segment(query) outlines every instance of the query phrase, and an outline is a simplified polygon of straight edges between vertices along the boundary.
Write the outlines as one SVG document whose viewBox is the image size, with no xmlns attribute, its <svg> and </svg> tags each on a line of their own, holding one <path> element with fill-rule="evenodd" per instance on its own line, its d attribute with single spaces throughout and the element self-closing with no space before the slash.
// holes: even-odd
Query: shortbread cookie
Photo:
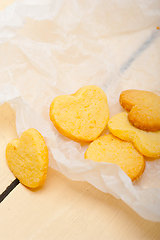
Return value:
<svg viewBox="0 0 160 240">
<path fill-rule="evenodd" d="M 160 156 L 160 131 L 154 132 L 148 132 L 138 129 L 131 124 L 128 119 L 128 115 L 125 111 L 121 113 L 117 114 L 110 119 L 108 123 L 108 127 L 111 133 L 117 137 L 123 140 L 127 141 L 131 141 L 139 152 L 145 156 L 155 158 Z"/>
<path fill-rule="evenodd" d="M 8 165 L 11 171 L 12 171 L 16 178 L 18 178 L 21 183 L 26 186 L 30 188 L 35 188 L 40 186 L 45 182 L 48 166 L 48 150 L 43 137 L 42 136 L 36 129 L 31 128 L 23 132 L 23 133 L 19 139 L 15 139 L 8 143 L 7 147 L 6 148 L 6 157 Z"/>
<path fill-rule="evenodd" d="M 118 138 L 117 138 L 111 134 L 107 134 L 109 135 L 102 136 L 98 138 L 90 144 L 86 152 L 85 153 L 85 158 L 93 160 L 97 162 L 104 162 L 117 164 L 131 179 L 133 181 L 139 178 L 142 174 L 145 168 L 145 163 L 144 158 L 134 147 L 132 143 L 123 141 Z"/>
<path fill-rule="evenodd" d="M 83 141 L 87 142 L 92 141 L 98 137 L 102 132 L 105 128 L 108 122 L 109 118 L 109 109 L 106 94 L 102 89 L 97 86 L 90 85 L 81 88 L 75 93 L 71 95 L 61 95 L 56 97 L 52 102 L 50 108 L 50 118 L 53 123 L 60 133 L 69 138 L 73 140 L 79 141 Z"/>
<path fill-rule="evenodd" d="M 128 117 L 129 121 L 136 127 L 142 130 L 155 132 L 159 130 L 160 130 L 160 96 L 157 95 L 151 92 L 138 90 L 126 90 L 126 91 L 121 92 L 119 100 L 122 107 L 129 112 Z"/>
</svg>

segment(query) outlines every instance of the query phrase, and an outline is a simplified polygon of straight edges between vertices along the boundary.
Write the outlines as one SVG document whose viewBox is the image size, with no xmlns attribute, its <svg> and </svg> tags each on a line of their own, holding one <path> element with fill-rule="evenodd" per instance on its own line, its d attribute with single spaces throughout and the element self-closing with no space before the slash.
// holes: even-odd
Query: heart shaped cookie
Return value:
<svg viewBox="0 0 160 240">
<path fill-rule="evenodd" d="M 133 181 L 137 179 L 141 176 L 143 172 L 145 167 L 145 163 L 144 158 L 134 147 L 132 143 L 123 141 L 115 137 L 111 134 L 107 134 L 109 135 L 102 136 L 93 141 L 89 146 L 86 152 L 85 153 L 85 158 L 88 159 L 93 160 L 97 162 L 104 162 L 117 164 L 131 179 Z"/>
<path fill-rule="evenodd" d="M 20 138 L 21 139 L 15 139 L 8 143 L 6 149 L 6 158 L 8 165 L 10 169 L 13 173 L 16 178 L 18 178 L 21 183 L 26 186 L 31 188 L 35 188 L 42 185 L 45 181 L 48 167 L 48 150 L 43 137 L 42 136 L 36 129 L 31 128 L 23 132 L 23 133 Z"/>
<path fill-rule="evenodd" d="M 53 123 L 60 133 L 69 138 L 73 140 L 79 141 L 83 141 L 87 142 L 92 141 L 98 137 L 102 132 L 105 128 L 108 122 L 109 118 L 109 109 L 106 95 L 102 89 L 97 86 L 90 85 L 80 88 L 75 94 L 69 95 L 61 95 L 55 98 L 52 102 L 50 108 L 50 118 Z"/>
<path fill-rule="evenodd" d="M 142 154 L 145 156 L 149 157 L 153 157 L 155 158 L 160 156 L 160 131 L 154 132 L 147 132 L 139 129 L 135 127 L 130 123 L 128 119 L 128 115 L 126 112 L 122 112 L 113 116 L 109 121 L 108 123 L 108 127 L 111 133 L 117 137 L 123 140 L 132 142 L 137 150 Z"/>
<path fill-rule="evenodd" d="M 140 129 L 146 131 L 150 131 L 155 132 L 159 130 L 160 130 L 160 96 L 157 95 L 151 92 L 138 90 L 126 90 L 121 93 L 120 96 L 119 100 L 122 107 L 129 112 L 128 117 L 129 120 L 131 124 Z"/>
</svg>

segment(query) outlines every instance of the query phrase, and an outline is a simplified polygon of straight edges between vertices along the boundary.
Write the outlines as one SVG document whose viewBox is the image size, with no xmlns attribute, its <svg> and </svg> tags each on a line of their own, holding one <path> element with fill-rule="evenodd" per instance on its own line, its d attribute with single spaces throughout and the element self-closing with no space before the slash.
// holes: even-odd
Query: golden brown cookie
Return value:
<svg viewBox="0 0 160 240">
<path fill-rule="evenodd" d="M 128 115 L 126 112 L 122 112 L 113 116 L 109 121 L 108 123 L 108 127 L 111 133 L 117 137 L 123 140 L 127 141 L 131 141 L 139 152 L 145 156 L 149 157 L 153 157 L 155 158 L 160 156 L 160 131 L 154 132 L 147 132 L 139 129 L 135 127 L 130 123 L 128 119 Z"/>
<path fill-rule="evenodd" d="M 61 95 L 55 98 L 52 102 L 50 108 L 50 118 L 53 123 L 60 133 L 69 138 L 73 140 L 79 141 L 83 141 L 87 142 L 92 141 L 98 137 L 102 132 L 105 128 L 108 122 L 109 118 L 109 109 L 106 94 L 102 89 L 97 86 L 90 85 L 81 88 L 75 93 L 71 95 Z"/>
<path fill-rule="evenodd" d="M 11 171 L 12 171 L 16 178 L 18 178 L 20 182 L 26 186 L 31 188 L 35 188 L 41 186 L 45 181 L 47 173 L 48 165 L 48 150 L 43 137 L 42 136 L 36 129 L 31 128 L 23 132 L 23 133 L 19 139 L 15 139 L 8 143 L 7 147 L 6 148 L 6 157 L 8 165 Z"/>
<path fill-rule="evenodd" d="M 93 141 L 89 146 L 86 152 L 85 153 L 85 158 L 93 160 L 97 162 L 101 162 L 114 163 L 120 166 L 121 168 L 131 179 L 133 181 L 139 178 L 142 174 L 145 168 L 145 164 L 144 157 L 134 148 L 133 144 L 129 142 L 123 141 L 116 137 L 111 134 L 107 134 L 109 135 L 102 136 Z"/>
<path fill-rule="evenodd" d="M 157 95 L 151 92 L 138 90 L 126 90 L 121 93 L 120 96 L 119 100 L 122 107 L 129 112 L 128 117 L 129 120 L 135 127 L 145 131 L 150 131 L 155 132 L 159 130 L 160 130 L 160 96 Z"/>
</svg>

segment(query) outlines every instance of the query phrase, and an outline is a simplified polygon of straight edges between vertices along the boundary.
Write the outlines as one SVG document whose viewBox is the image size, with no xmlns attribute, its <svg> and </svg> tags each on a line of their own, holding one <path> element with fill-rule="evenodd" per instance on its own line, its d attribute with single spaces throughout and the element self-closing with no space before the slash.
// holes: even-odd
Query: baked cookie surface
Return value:
<svg viewBox="0 0 160 240">
<path fill-rule="evenodd" d="M 86 152 L 85 153 L 85 158 L 93 160 L 97 162 L 101 162 L 114 163 L 120 166 L 121 168 L 131 179 L 133 181 L 139 178 L 142 174 L 145 168 L 145 163 L 144 158 L 134 147 L 132 143 L 123 141 L 116 137 L 111 134 L 107 134 L 109 135 L 102 136 L 93 141 L 89 146 Z"/>
<path fill-rule="evenodd" d="M 129 112 L 128 117 L 129 120 L 132 125 L 142 130 L 155 132 L 159 130 L 160 130 L 160 96 L 148 91 L 134 90 L 126 90 L 121 93 L 120 96 L 119 100 L 122 107 Z"/>
<path fill-rule="evenodd" d="M 60 133 L 69 138 L 73 140 L 80 141 L 89 142 L 94 140 L 100 135 L 107 125 L 109 118 L 109 109 L 108 104 L 107 97 L 105 93 L 102 89 L 97 86 L 93 85 L 89 85 L 81 88 L 75 93 L 70 95 L 61 95 L 56 97 L 52 102 L 50 108 L 50 118 L 54 125 Z"/>
<path fill-rule="evenodd" d="M 126 112 L 122 112 L 115 115 L 110 119 L 108 123 L 108 127 L 111 133 L 117 137 L 123 140 L 127 141 L 131 141 L 139 152 L 145 156 L 155 158 L 160 156 L 160 131 L 154 132 L 147 132 L 139 129 L 135 127 L 130 123 L 128 119 L 128 115 Z"/>
<path fill-rule="evenodd" d="M 30 188 L 35 188 L 41 186 L 45 181 L 47 173 L 48 165 L 48 149 L 42 136 L 36 129 L 31 128 L 23 132 L 20 138 L 19 139 L 15 139 L 8 143 L 6 149 L 6 157 L 7 163 L 10 169 L 13 173 L 16 178 L 18 178 L 21 183 L 26 186 Z"/>
</svg>

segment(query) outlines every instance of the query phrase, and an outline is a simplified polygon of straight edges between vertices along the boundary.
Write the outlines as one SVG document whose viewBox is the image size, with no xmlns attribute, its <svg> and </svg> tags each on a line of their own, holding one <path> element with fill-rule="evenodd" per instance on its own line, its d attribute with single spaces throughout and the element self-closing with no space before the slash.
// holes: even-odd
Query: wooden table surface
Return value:
<svg viewBox="0 0 160 240">
<path fill-rule="evenodd" d="M 82 182 L 71 181 L 61 174 L 50 168 L 49 169 L 47 178 L 43 187 L 36 190 L 30 190 L 19 183 L 0 204 L 0 240 L 60 240 L 98 240 L 102 240 L 106 239 L 111 240 L 158 240 L 160 239 L 160 223 L 151 222 L 143 219 L 122 201 L 115 198 L 112 195 L 103 193 L 92 186 L 88 183 Z M 5 149 L 8 142 L 17 136 L 15 122 L 15 112 L 11 109 L 10 104 L 6 103 L 0 106 L 0 189 L 1 195 L 5 190 L 15 179 L 15 178 L 7 166 L 5 156 Z M 14 0 L 1 0 L 0 5 L 0 10 L 4 10 L 6 6 L 14 2 Z"/>
<path fill-rule="evenodd" d="M 78 240 L 95 240 L 100 239 L 119 240 L 123 239 L 138 240 L 156 240 L 160 239 L 160 223 L 151 222 L 143 219 L 122 201 L 114 198 L 112 195 L 103 193 L 92 186 L 88 183 L 82 182 L 71 181 L 61 174 L 50 168 L 48 174 L 45 184 L 41 189 L 34 190 L 30 190 L 19 183 L 0 204 L 0 239 L 5 240 L 17 240 L 21 239 L 26 240 L 54 240 L 52 239 L 61 240 L 71 239 Z M 0 192 L 2 193 L 6 188 L 15 178 L 8 168 L 5 157 L 5 148 L 7 143 L 12 139 L 17 137 L 15 122 L 15 112 L 11 109 L 10 104 L 6 103 L 0 106 L 0 142 L 1 146 L 0 151 Z"/>
</svg>

